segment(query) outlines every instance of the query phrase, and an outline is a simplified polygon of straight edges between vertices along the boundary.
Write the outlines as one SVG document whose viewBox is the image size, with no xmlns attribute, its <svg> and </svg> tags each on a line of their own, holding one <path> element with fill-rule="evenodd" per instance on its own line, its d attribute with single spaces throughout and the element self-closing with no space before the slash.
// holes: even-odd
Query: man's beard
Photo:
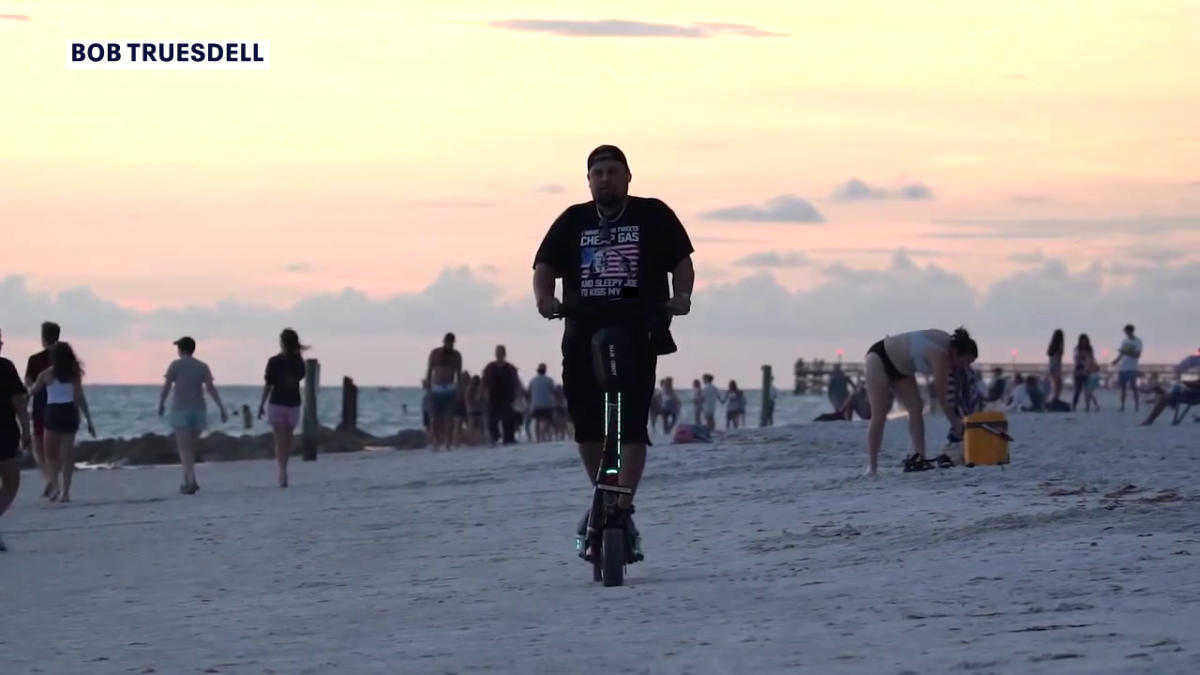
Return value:
<svg viewBox="0 0 1200 675">
<path fill-rule="evenodd" d="M 610 210 L 616 210 L 622 202 L 623 198 L 615 191 L 600 191 L 595 195 L 596 203 L 600 208 Z"/>
</svg>

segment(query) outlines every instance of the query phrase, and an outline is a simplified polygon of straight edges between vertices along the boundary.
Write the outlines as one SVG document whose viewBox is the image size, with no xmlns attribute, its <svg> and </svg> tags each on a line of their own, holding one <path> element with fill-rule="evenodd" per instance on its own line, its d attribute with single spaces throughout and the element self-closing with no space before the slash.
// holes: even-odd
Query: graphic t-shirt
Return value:
<svg viewBox="0 0 1200 675">
<path fill-rule="evenodd" d="M 1138 367 L 1139 357 L 1128 354 L 1121 354 L 1119 358 L 1118 367 L 1118 372 L 1124 372 L 1137 371 Z M 1126 337 L 1122 342 L 1120 348 L 1135 352 L 1140 353 L 1142 349 L 1142 341 L 1136 337 Z"/>
<path fill-rule="evenodd" d="M 685 229 L 673 211 L 662 200 L 629 196 L 623 215 L 603 229 L 595 202 L 576 204 L 566 209 L 552 224 L 536 254 L 534 264 L 547 263 L 563 278 L 563 302 L 593 303 L 608 301 L 636 301 L 650 304 L 664 302 L 669 298 L 668 273 L 694 250 Z"/>
</svg>

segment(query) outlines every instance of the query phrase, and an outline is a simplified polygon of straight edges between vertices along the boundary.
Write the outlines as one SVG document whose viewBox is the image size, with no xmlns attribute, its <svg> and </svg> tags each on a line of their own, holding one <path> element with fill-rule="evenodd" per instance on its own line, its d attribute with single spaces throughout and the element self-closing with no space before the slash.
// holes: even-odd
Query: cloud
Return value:
<svg viewBox="0 0 1200 675">
<path fill-rule="evenodd" d="M 855 177 L 834 188 L 831 198 L 835 201 L 841 202 L 876 201 L 893 199 L 900 200 L 927 200 L 933 198 L 932 190 L 927 186 L 918 182 L 901 185 L 894 189 L 889 189 L 881 186 L 869 184 Z"/>
<path fill-rule="evenodd" d="M 1043 204 L 1053 202 L 1050 198 L 1040 195 L 1034 195 L 1015 195 L 1011 196 L 1011 200 L 1016 203 L 1035 204 Z"/>
<path fill-rule="evenodd" d="M 1019 73 L 1008 73 L 1001 76 L 1004 80 L 1023 81 L 1029 79 L 1027 75 Z"/>
<path fill-rule="evenodd" d="M 1153 263 L 1168 263 L 1182 260 L 1187 257 L 1187 253 L 1176 248 L 1171 248 L 1158 246 L 1140 245 L 1133 248 L 1126 253 L 1135 259 Z"/>
<path fill-rule="evenodd" d="M 743 24 L 723 23 L 698 23 L 696 25 L 707 31 L 717 32 L 732 33 L 749 37 L 783 37 L 789 35 L 784 33 L 768 31 L 752 26 Z"/>
<path fill-rule="evenodd" d="M 697 23 L 690 25 L 667 24 L 615 19 L 597 20 L 508 19 L 490 22 L 490 27 L 513 31 L 543 33 L 573 37 L 626 37 L 645 38 L 650 37 L 683 38 L 711 38 L 721 34 L 733 34 L 745 37 L 777 37 L 785 34 L 766 31 L 750 25 L 718 23 Z"/>
<path fill-rule="evenodd" d="M 904 185 L 899 188 L 898 198 L 905 200 L 928 200 L 933 198 L 932 190 L 927 186 L 921 183 L 911 183 L 913 184 Z"/>
<path fill-rule="evenodd" d="M 543 194 L 560 194 L 566 191 L 566 187 L 560 184 L 551 183 L 542 185 L 535 189 L 535 192 Z"/>
<path fill-rule="evenodd" d="M 1041 264 L 1047 259 L 1041 251 L 1035 251 L 1037 252 L 1023 253 L 1016 253 L 1009 256 L 1008 260 L 1021 264 Z"/>
<path fill-rule="evenodd" d="M 721 221 L 750 222 L 824 223 L 825 219 L 817 209 L 809 201 L 793 195 L 783 195 L 770 200 L 763 206 L 758 206 L 745 204 L 713 210 L 701 214 L 702 218 Z"/>
<path fill-rule="evenodd" d="M 882 335 L 929 327 L 950 329 L 963 324 L 978 338 L 986 358 L 1003 359 L 1010 348 L 1042 349 L 1054 328 L 1119 338 L 1120 326 L 1131 321 L 1147 336 L 1153 334 L 1161 360 L 1171 360 L 1193 348 L 1200 319 L 1200 303 L 1195 303 L 1195 289 L 1200 287 L 1200 263 L 1138 268 L 1096 265 L 1072 274 L 1062 260 L 1047 259 L 1030 268 L 1020 270 L 978 291 L 964 277 L 933 264 L 920 266 L 904 255 L 896 254 L 886 269 L 865 269 L 836 264 L 825 269 L 825 281 L 812 288 L 788 292 L 765 271 L 729 284 L 706 287 L 694 300 L 694 313 L 687 321 L 694 340 L 722 335 L 733 337 L 762 333 L 775 336 L 797 336 L 797 342 L 861 345 L 861 351 Z"/>
<path fill-rule="evenodd" d="M 156 310 L 136 317 L 145 336 L 160 339 L 178 331 L 180 326 L 196 326 L 212 335 L 237 338 L 276 331 L 283 325 L 307 326 L 310 333 L 320 336 L 355 334 L 383 335 L 436 333 L 447 329 L 462 330 L 473 324 L 497 331 L 524 331 L 530 328 L 529 322 L 520 320 L 530 311 L 519 311 L 499 301 L 500 288 L 464 267 L 444 269 L 429 286 L 416 293 L 400 294 L 374 299 L 357 289 L 347 287 L 341 291 L 309 295 L 288 308 L 277 308 L 228 299 L 211 307 L 187 307 Z"/>
<path fill-rule="evenodd" d="M 24 22 L 28 22 L 33 21 L 31 17 L 27 15 L 13 14 L 0 14 L 0 20 L 20 21 Z"/>
<path fill-rule="evenodd" d="M 747 255 L 731 263 L 738 266 L 773 268 L 809 266 L 812 261 L 803 252 L 790 252 L 780 253 L 773 250 Z"/>
<path fill-rule="evenodd" d="M 967 277 L 934 264 L 918 264 L 904 252 L 894 252 L 887 266 L 867 268 L 834 262 L 820 270 L 824 280 L 808 289 L 788 290 L 766 269 L 729 282 L 724 270 L 701 263 L 701 276 L 709 281 L 694 294 L 693 313 L 672 323 L 680 352 L 660 362 L 660 373 L 678 375 L 719 367 L 722 374 L 757 377 L 759 364 L 772 363 L 783 378 L 795 357 L 831 356 L 836 348 L 845 347 L 848 360 L 858 360 L 872 342 L 885 335 L 921 328 L 966 326 L 978 338 L 984 360 L 1006 360 L 1012 348 L 1038 361 L 1053 329 L 1090 333 L 1099 343 L 1115 347 L 1123 323 L 1135 323 L 1147 344 L 1147 362 L 1174 361 L 1195 349 L 1200 310 L 1194 294 L 1200 286 L 1200 262 L 1145 266 L 1099 263 L 1073 273 L 1062 260 L 1044 259 L 979 289 Z M 158 357 L 169 358 L 168 342 L 182 334 L 194 335 L 205 346 L 224 382 L 256 382 L 261 376 L 261 362 L 275 347 L 275 337 L 283 326 L 294 326 L 324 364 L 331 382 L 342 373 L 379 384 L 416 383 L 423 374 L 423 356 L 448 329 L 458 334 L 473 372 L 487 362 L 493 345 L 503 341 L 526 374 L 531 363 L 556 361 L 561 325 L 538 318 L 527 295 L 507 302 L 497 286 L 465 266 L 443 270 L 424 290 L 374 298 L 354 288 L 310 295 L 285 308 L 237 300 L 143 311 L 126 308 L 80 288 L 53 294 L 32 291 L 21 277 L 0 278 L 0 314 L 6 339 L 33 348 L 41 320 L 60 321 L 66 340 L 95 338 L 88 348 L 94 377 L 129 378 L 128 369 L 145 363 L 145 355 L 137 351 L 126 362 L 108 361 L 101 354 L 157 343 L 165 347 Z M 140 378 L 151 382 L 161 374 L 157 360 Z"/>
<path fill-rule="evenodd" d="M 944 251 L 933 249 L 898 247 L 894 248 L 878 247 L 836 247 L 821 249 L 808 249 L 813 253 L 849 255 L 886 255 L 893 256 L 899 253 L 912 258 L 923 258 L 940 257 L 944 255 Z"/>
<path fill-rule="evenodd" d="M 698 235 L 690 238 L 693 242 L 698 243 L 738 244 L 757 243 L 762 243 L 763 239 L 736 237 Z"/>
<path fill-rule="evenodd" d="M 286 271 L 298 274 L 304 274 L 311 273 L 314 269 L 312 265 L 308 263 L 292 263 L 285 267 Z"/>
<path fill-rule="evenodd" d="M 56 321 L 64 326 L 64 340 L 69 340 L 76 336 L 90 338 L 119 338 L 128 336 L 132 324 L 139 316 L 137 312 L 100 298 L 89 288 L 70 288 L 55 294 L 36 292 L 28 289 L 26 277 L 17 275 L 0 279 L 0 315 L 5 322 L 5 335 L 36 334 L 42 321 Z M 12 324 L 15 318 L 22 320 L 21 324 Z"/>
<path fill-rule="evenodd" d="M 1057 239 L 1118 234 L 1156 234 L 1180 231 L 1200 231 L 1200 215 L 1179 215 L 1175 216 L 1147 215 L 1140 217 L 1131 217 L 1104 219 L 1065 218 L 1055 219 L 951 219 L 934 221 L 934 225 L 955 227 L 956 229 L 924 233 L 922 237 L 936 239 Z"/>
</svg>

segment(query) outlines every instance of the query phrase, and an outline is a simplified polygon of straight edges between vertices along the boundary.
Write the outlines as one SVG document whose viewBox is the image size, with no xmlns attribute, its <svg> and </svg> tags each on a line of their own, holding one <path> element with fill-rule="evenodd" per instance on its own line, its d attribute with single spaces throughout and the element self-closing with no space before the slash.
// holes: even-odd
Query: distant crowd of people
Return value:
<svg viewBox="0 0 1200 675">
<path fill-rule="evenodd" d="M 475 375 L 464 369 L 462 355 L 457 349 L 455 333 L 446 333 L 442 345 L 430 351 L 423 381 L 422 417 L 431 448 L 436 451 L 456 447 L 515 444 L 523 436 L 527 442 L 557 441 L 571 438 L 574 432 L 562 384 L 547 374 L 547 365 L 539 362 L 535 375 L 525 383 L 517 367 L 508 360 L 505 345 L 496 346 L 493 360 Z M 717 408 L 724 405 L 725 429 L 745 426 L 746 402 L 745 394 L 732 379 L 723 393 L 715 386 L 713 375 L 708 373 L 693 381 L 690 403 L 692 423 L 712 429 L 717 428 Z M 659 381 L 651 399 L 649 412 L 650 428 L 670 434 L 682 418 L 682 401 L 670 376 Z"/>
<path fill-rule="evenodd" d="M 477 375 L 464 370 L 462 355 L 455 347 L 456 335 L 447 332 L 442 344 L 429 353 L 423 387 L 422 414 L 430 445 L 434 451 L 483 444 L 515 444 L 519 430 L 524 432 L 526 440 L 539 442 L 565 439 L 571 431 L 563 387 L 546 374 L 546 364 L 541 363 L 528 383 L 523 382 L 517 367 L 508 361 L 505 345 L 496 346 L 493 360 Z"/>
<path fill-rule="evenodd" d="M 1072 353 L 1072 398 L 1070 404 L 1063 400 L 1064 376 L 1065 336 L 1061 329 L 1055 330 L 1047 349 L 1048 369 L 1044 374 L 1016 373 L 1010 381 L 999 368 L 995 368 L 985 396 L 986 402 L 999 404 L 1011 411 L 1034 412 L 1059 412 L 1076 411 L 1082 398 L 1085 413 L 1101 409 L 1096 393 L 1099 388 L 1117 388 L 1120 394 L 1119 411 L 1125 412 L 1128 397 L 1132 397 L 1134 411 L 1139 413 L 1143 395 L 1152 401 L 1152 410 L 1141 424 L 1150 425 L 1161 413 L 1165 407 L 1200 402 L 1200 384 L 1193 381 L 1182 381 L 1182 376 L 1189 371 L 1200 369 L 1200 351 L 1184 358 L 1173 370 L 1178 381 L 1168 384 L 1161 382 L 1158 373 L 1152 373 L 1143 381 L 1139 366 L 1144 347 L 1134 325 L 1128 324 L 1123 327 L 1124 335 L 1116 351 L 1116 356 L 1108 365 L 1116 368 L 1110 371 L 1103 368 L 1087 333 L 1080 334 Z"/>
<path fill-rule="evenodd" d="M 711 373 L 705 373 L 698 379 L 693 380 L 690 399 L 691 423 L 706 428 L 711 431 L 717 428 L 717 406 L 724 406 L 724 429 L 733 429 L 746 426 L 746 393 L 739 388 L 736 380 L 730 380 L 724 392 L 720 391 L 714 383 L 715 378 Z M 650 425 L 653 429 L 661 422 L 663 433 L 670 434 L 681 419 L 682 403 L 671 376 L 660 381 L 651 398 Z"/>
</svg>

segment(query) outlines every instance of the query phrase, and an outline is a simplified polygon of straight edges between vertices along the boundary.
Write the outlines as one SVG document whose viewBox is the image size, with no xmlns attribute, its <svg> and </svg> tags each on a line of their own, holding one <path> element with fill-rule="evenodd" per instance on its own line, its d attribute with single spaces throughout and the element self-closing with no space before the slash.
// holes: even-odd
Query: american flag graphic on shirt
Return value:
<svg viewBox="0 0 1200 675">
<path fill-rule="evenodd" d="M 585 248 L 582 253 L 582 278 L 638 278 L 638 243 L 625 243 L 606 246 L 592 247 Z"/>
</svg>

